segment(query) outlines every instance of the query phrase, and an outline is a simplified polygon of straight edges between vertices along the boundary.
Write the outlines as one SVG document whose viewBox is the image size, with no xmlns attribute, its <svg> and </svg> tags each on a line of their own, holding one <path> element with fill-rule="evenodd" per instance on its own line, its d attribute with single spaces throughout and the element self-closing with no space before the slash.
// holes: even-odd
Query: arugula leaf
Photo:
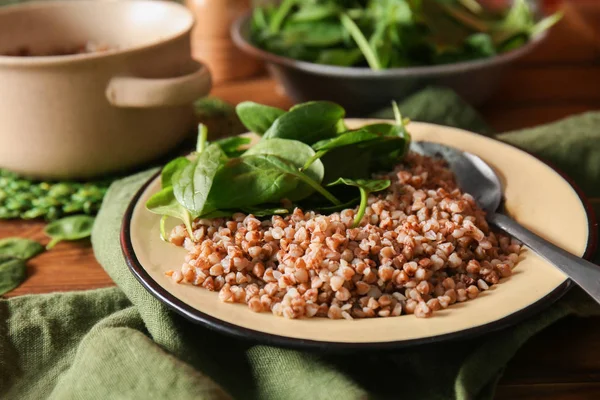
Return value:
<svg viewBox="0 0 600 400">
<path fill-rule="evenodd" d="M 368 202 L 368 197 L 370 193 L 375 192 L 382 191 L 386 189 L 390 186 L 391 182 L 390 180 L 378 180 L 370 179 L 372 180 L 363 179 L 355 180 L 343 178 L 339 178 L 338 180 L 329 184 L 328 186 L 344 185 L 358 187 L 360 192 L 360 199 L 361 197 L 359 208 L 355 217 L 353 227 L 359 226 L 364 216 Z"/>
<path fill-rule="evenodd" d="M 286 113 L 285 111 L 275 107 L 272 107 L 256 103 L 250 101 L 246 101 L 238 104 L 236 107 L 236 113 L 245 127 L 250 131 L 258 134 L 263 135 L 279 117 Z"/>
</svg>

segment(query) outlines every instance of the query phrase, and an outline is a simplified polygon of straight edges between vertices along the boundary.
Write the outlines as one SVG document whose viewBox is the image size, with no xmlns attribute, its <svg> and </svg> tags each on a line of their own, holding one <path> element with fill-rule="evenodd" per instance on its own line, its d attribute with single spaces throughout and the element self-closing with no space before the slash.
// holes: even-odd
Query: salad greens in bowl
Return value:
<svg viewBox="0 0 600 400">
<path fill-rule="evenodd" d="M 503 69 L 513 60 L 531 51 L 545 36 L 546 31 L 561 18 L 560 13 L 538 19 L 538 13 L 528 0 L 514 0 L 511 5 L 500 10 L 490 10 L 475 0 L 284 0 L 279 2 L 261 2 L 251 13 L 240 18 L 232 28 L 232 37 L 240 48 L 266 61 L 269 69 L 295 101 L 328 100 L 341 104 L 352 114 L 369 112 L 429 85 L 442 85 L 452 88 L 473 104 L 481 103 L 491 94 Z"/>
</svg>

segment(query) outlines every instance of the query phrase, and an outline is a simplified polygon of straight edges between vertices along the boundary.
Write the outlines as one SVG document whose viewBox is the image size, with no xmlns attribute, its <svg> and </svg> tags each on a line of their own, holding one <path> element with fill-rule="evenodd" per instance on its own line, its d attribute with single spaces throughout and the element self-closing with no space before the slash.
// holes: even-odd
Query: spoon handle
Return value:
<svg viewBox="0 0 600 400">
<path fill-rule="evenodd" d="M 538 254 L 566 274 L 595 300 L 600 304 L 600 267 L 590 262 L 580 258 L 556 246 L 525 228 L 511 218 L 505 215 L 496 213 L 488 215 L 488 221 L 511 235 L 529 247 Z"/>
</svg>

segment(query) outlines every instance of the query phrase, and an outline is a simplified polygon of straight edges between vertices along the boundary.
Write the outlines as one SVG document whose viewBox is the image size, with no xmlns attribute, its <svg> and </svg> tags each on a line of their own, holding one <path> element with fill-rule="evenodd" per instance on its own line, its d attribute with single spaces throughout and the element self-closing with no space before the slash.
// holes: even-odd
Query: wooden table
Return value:
<svg viewBox="0 0 600 400">
<path fill-rule="evenodd" d="M 533 54 L 521 62 L 508 74 L 495 97 L 481 110 L 487 120 L 499 131 L 516 129 L 553 121 L 580 112 L 600 109 L 600 0 L 572 0 L 563 5 L 565 17 L 551 33 L 547 41 Z M 600 318 L 580 319 L 570 318 L 556 324 L 530 340 L 510 363 L 497 391 L 498 399 L 600 399 Z M 7 296 L 99 288 L 115 285 L 97 262 L 89 245 L 63 243 L 29 262 L 29 276 L 25 283 Z M 249 100 L 287 108 L 292 103 L 267 76 L 253 79 L 219 85 L 211 93 L 232 103 Z M 17 236 L 27 237 L 47 243 L 42 231 L 44 224 L 40 222 L 13 221 L 0 223 L 0 237 Z"/>
</svg>

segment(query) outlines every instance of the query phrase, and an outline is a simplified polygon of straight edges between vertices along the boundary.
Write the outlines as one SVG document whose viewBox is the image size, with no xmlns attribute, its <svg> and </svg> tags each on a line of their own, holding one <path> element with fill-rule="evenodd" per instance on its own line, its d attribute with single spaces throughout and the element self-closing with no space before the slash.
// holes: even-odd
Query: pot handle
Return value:
<svg viewBox="0 0 600 400">
<path fill-rule="evenodd" d="M 132 108 L 154 108 L 187 105 L 208 94 L 211 88 L 211 77 L 207 67 L 197 63 L 198 68 L 193 72 L 187 75 L 171 78 L 152 79 L 127 76 L 119 76 L 111 78 L 105 93 L 110 104 L 117 107 Z"/>
</svg>

